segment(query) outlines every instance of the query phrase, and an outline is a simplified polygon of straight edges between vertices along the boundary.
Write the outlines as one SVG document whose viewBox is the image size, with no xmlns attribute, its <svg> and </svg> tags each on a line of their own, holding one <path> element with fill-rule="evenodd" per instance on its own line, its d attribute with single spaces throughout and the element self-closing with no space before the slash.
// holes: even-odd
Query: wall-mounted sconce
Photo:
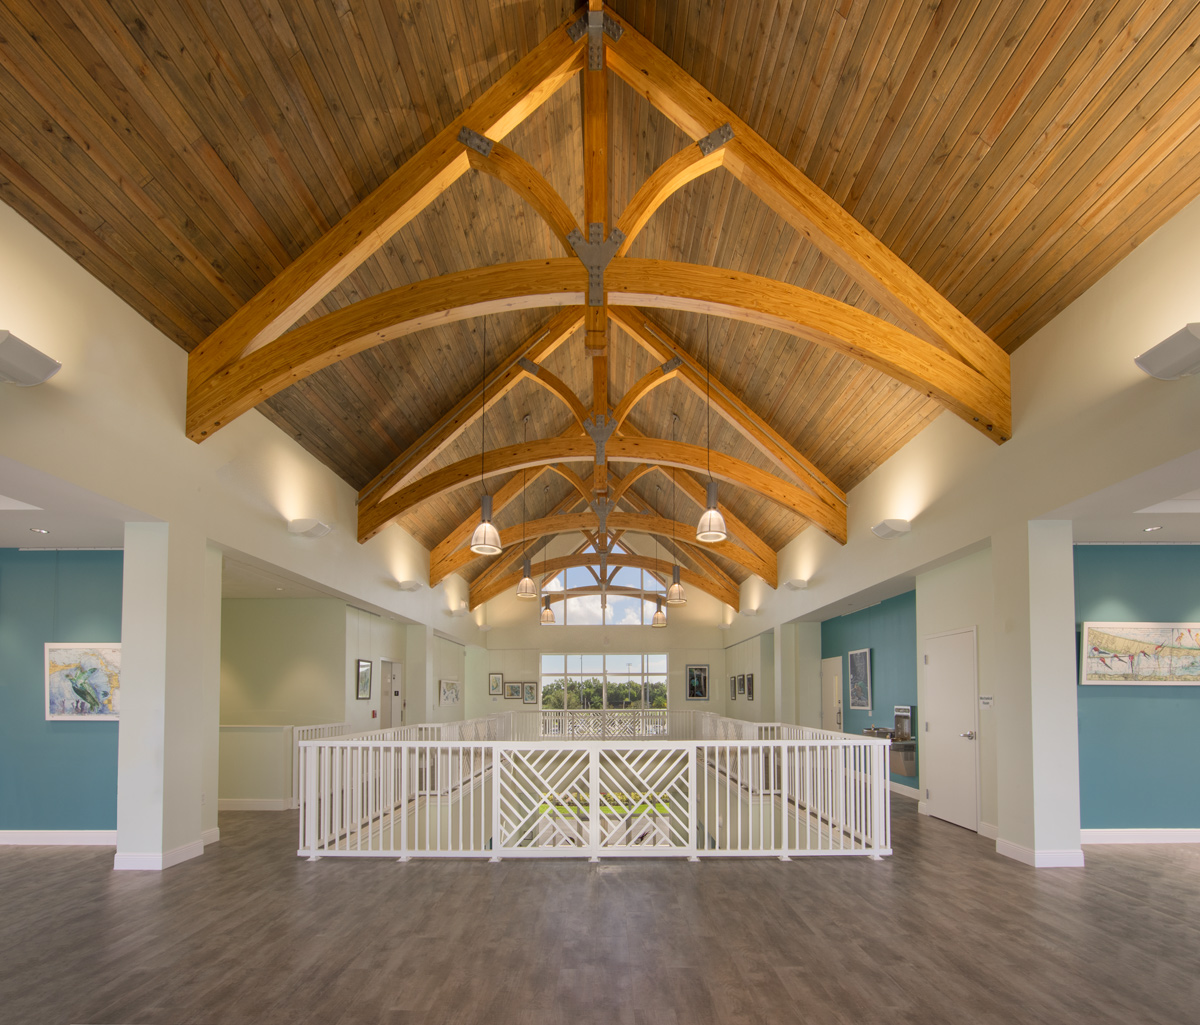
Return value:
<svg viewBox="0 0 1200 1025">
<path fill-rule="evenodd" d="M 891 518 L 882 521 L 870 529 L 878 537 L 885 540 L 897 538 L 911 531 L 911 523 L 907 519 Z"/>
<path fill-rule="evenodd" d="M 794 578 L 786 581 L 784 586 L 793 591 L 804 590 L 808 588 L 808 580 L 801 578 Z"/>
<path fill-rule="evenodd" d="M 332 528 L 329 524 L 312 518 L 288 520 L 288 529 L 290 533 L 299 536 L 311 538 L 319 538 L 328 534 Z"/>
<path fill-rule="evenodd" d="M 410 593 L 418 591 L 422 586 L 420 581 L 412 579 L 398 581 L 397 586 L 400 591 Z"/>
<path fill-rule="evenodd" d="M 0 382 L 12 383 L 24 387 L 39 385 L 46 381 L 61 369 L 62 364 L 5 330 L 0 330 Z"/>
<path fill-rule="evenodd" d="M 745 608 L 741 610 L 741 615 L 747 617 L 755 617 L 759 614 L 759 610 L 756 608 Z"/>
<path fill-rule="evenodd" d="M 456 618 L 466 617 L 470 611 L 466 600 L 462 600 L 458 606 L 449 610 L 448 609 L 448 614 Z"/>
<path fill-rule="evenodd" d="M 731 622 L 723 621 L 719 624 L 719 629 L 723 631 L 728 631 L 731 627 Z"/>
<path fill-rule="evenodd" d="M 1189 324 L 1134 359 L 1135 365 L 1148 375 L 1161 380 L 1176 380 L 1200 372 L 1200 322 Z"/>
</svg>

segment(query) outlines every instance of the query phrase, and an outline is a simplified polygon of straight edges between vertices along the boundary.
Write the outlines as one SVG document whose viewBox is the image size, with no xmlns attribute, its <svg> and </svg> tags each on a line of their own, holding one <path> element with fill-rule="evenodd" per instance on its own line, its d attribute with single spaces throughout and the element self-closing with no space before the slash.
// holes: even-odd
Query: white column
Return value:
<svg viewBox="0 0 1200 1025">
<path fill-rule="evenodd" d="M 203 688 L 204 700 L 202 717 L 203 729 L 202 785 L 201 796 L 201 821 L 202 839 L 205 845 L 219 840 L 218 820 L 219 748 L 222 590 L 223 556 L 220 551 L 207 546 L 205 552 L 204 664 Z"/>
<path fill-rule="evenodd" d="M 211 601 L 206 584 L 206 543 L 200 534 L 164 523 L 132 523 L 126 524 L 122 614 L 122 699 L 118 762 L 117 848 L 115 869 L 163 869 L 203 853 L 201 802 L 204 778 L 205 712 L 205 667 L 206 603 Z"/>
<path fill-rule="evenodd" d="M 993 536 L 996 624 L 995 709 L 997 774 L 998 852 L 1039 867 L 1070 867 L 1084 864 L 1079 841 L 1078 736 L 1077 718 L 1072 524 L 1068 521 L 1031 521 L 1000 530 Z"/>
<path fill-rule="evenodd" d="M 780 722 L 793 722 L 795 689 L 793 676 L 789 674 L 785 683 L 785 637 L 790 640 L 791 636 L 790 632 L 786 632 L 783 624 L 774 626 L 773 633 L 774 709 L 774 720 Z M 791 700 L 785 701 L 785 693 L 789 694 Z"/>
</svg>

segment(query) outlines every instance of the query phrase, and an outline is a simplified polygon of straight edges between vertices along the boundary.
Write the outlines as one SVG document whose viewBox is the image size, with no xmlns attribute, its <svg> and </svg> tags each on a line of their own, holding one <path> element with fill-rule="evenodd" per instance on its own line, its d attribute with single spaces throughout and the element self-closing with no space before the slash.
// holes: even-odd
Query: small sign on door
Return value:
<svg viewBox="0 0 1200 1025">
<path fill-rule="evenodd" d="M 993 707 L 994 703 L 994 698 L 990 695 L 979 695 L 979 707 L 989 709 Z"/>
</svg>

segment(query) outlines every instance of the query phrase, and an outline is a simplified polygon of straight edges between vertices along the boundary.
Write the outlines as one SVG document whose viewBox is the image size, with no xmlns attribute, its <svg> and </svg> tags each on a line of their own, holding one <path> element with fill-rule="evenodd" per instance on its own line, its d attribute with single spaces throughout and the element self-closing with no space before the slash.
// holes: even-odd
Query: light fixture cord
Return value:
<svg viewBox="0 0 1200 1025">
<path fill-rule="evenodd" d="M 526 503 L 526 471 L 524 465 L 522 468 L 522 557 L 527 556 L 526 541 L 526 522 L 527 518 Z M 529 416 L 527 413 L 524 417 L 523 447 L 527 449 L 527 438 L 528 430 Z"/>
<path fill-rule="evenodd" d="M 486 369 L 487 347 L 487 327 L 485 319 L 482 335 L 481 393 L 482 397 L 481 408 L 481 490 L 483 494 L 487 494 L 484 463 L 486 443 Z"/>
<path fill-rule="evenodd" d="M 706 436 L 707 466 L 709 481 L 712 481 L 711 468 L 711 336 L 710 323 L 706 318 Z"/>
</svg>

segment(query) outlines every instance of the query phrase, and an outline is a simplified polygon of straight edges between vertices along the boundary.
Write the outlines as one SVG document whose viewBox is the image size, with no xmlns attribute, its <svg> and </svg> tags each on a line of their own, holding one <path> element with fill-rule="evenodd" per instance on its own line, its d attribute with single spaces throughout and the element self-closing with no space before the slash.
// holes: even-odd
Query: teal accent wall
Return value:
<svg viewBox="0 0 1200 1025">
<path fill-rule="evenodd" d="M 873 607 L 822 622 L 822 658 L 842 657 L 843 731 L 860 735 L 863 729 L 872 725 L 894 726 L 894 705 L 917 705 L 916 592 L 912 591 L 884 601 Z M 871 648 L 872 711 L 853 710 L 849 708 L 848 651 Z M 891 780 L 907 786 L 917 786 L 917 778 L 891 774 Z M 917 756 L 919 765 L 920 747 L 918 738 Z"/>
<path fill-rule="evenodd" d="M 116 828 L 118 723 L 94 722 L 50 722 L 45 720 L 44 643 L 56 641 L 120 641 L 123 559 L 122 551 L 32 552 L 0 549 L 0 830 L 110 830 Z"/>
<path fill-rule="evenodd" d="M 1200 686 L 1117 686 L 1078 686 L 1081 820 L 1082 828 L 1199 828 L 1200 820 Z M 1074 547 L 1076 622 L 1200 622 L 1200 546 L 1144 545 L 1118 546 L 1084 546 Z"/>
</svg>

